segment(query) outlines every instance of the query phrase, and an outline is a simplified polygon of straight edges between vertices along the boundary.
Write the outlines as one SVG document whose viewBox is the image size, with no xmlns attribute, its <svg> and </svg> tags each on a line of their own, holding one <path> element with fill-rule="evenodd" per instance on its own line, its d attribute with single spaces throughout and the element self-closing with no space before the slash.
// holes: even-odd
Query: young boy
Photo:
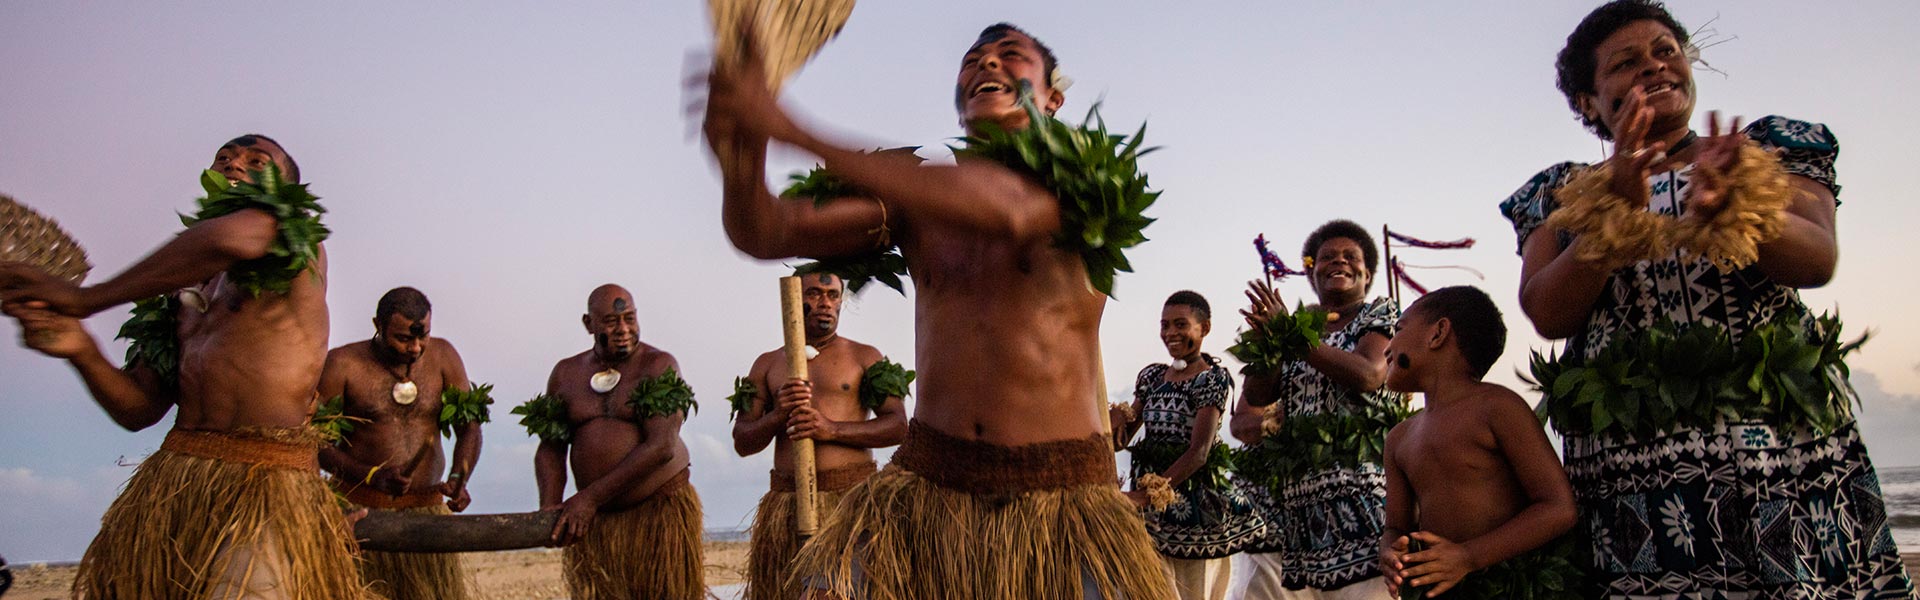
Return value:
<svg viewBox="0 0 1920 600">
<path fill-rule="evenodd" d="M 1435 597 L 1453 590 L 1448 599 L 1573 597 L 1575 565 L 1566 559 L 1565 544 L 1550 544 L 1575 524 L 1576 514 L 1570 484 L 1531 408 L 1517 394 L 1499 385 L 1480 381 L 1501 354 L 1507 333 L 1499 310 L 1485 293 L 1469 286 L 1439 289 L 1420 298 L 1404 314 L 1388 348 L 1387 386 L 1394 391 L 1425 394 L 1426 409 L 1396 426 L 1387 436 L 1384 464 L 1387 483 L 1386 529 L 1382 539 L 1381 566 L 1390 588 L 1403 599 Z"/>
</svg>

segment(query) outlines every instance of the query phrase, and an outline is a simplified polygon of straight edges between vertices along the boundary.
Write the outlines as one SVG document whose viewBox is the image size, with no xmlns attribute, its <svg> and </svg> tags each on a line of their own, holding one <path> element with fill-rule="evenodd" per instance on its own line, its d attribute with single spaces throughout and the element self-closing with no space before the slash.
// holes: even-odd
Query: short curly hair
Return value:
<svg viewBox="0 0 1920 600">
<path fill-rule="evenodd" d="M 1670 29 L 1683 47 L 1690 47 L 1690 34 L 1658 0 L 1614 0 L 1595 9 L 1585 17 L 1568 37 L 1556 60 L 1557 87 L 1564 94 L 1569 106 L 1585 126 L 1603 140 L 1612 141 L 1613 134 L 1604 123 L 1590 117 L 1582 111 L 1578 101 L 1579 95 L 1596 93 L 1594 79 L 1598 66 L 1596 51 L 1606 38 L 1631 23 L 1644 20 L 1652 20 Z"/>
<path fill-rule="evenodd" d="M 1311 233 L 1304 244 L 1301 253 L 1304 258 L 1316 256 L 1321 246 L 1331 239 L 1344 238 L 1351 240 L 1361 247 L 1366 268 L 1369 275 L 1366 285 L 1369 289 L 1379 270 L 1379 251 L 1375 241 L 1366 228 L 1350 220 L 1340 219 L 1325 223 Z"/>
</svg>

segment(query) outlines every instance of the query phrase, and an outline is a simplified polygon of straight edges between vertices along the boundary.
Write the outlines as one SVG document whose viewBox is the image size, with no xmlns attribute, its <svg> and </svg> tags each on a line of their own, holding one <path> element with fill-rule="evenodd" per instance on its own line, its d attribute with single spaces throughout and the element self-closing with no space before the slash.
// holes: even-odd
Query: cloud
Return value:
<svg viewBox="0 0 1920 600">
<path fill-rule="evenodd" d="M 1907 466 L 1920 466 L 1920 439 L 1912 434 L 1920 429 L 1920 396 L 1894 393 L 1885 389 L 1879 377 L 1866 371 L 1853 371 L 1851 380 L 1860 398 L 1861 406 L 1857 415 L 1859 426 L 1876 466 L 1881 468 Z"/>
<path fill-rule="evenodd" d="M 22 467 L 0 467 L 0 506 L 8 507 L 4 519 L 0 519 L 0 553 L 14 563 L 42 561 L 68 561 L 78 559 L 99 527 L 99 520 L 131 470 L 116 468 L 103 468 L 73 473 L 49 473 Z"/>
</svg>

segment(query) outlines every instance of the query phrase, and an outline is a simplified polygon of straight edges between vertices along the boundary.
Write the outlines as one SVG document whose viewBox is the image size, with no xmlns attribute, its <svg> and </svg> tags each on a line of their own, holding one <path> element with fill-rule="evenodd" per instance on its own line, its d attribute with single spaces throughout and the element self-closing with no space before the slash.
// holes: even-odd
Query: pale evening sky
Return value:
<svg viewBox="0 0 1920 600">
<path fill-rule="evenodd" d="M 374 300 L 397 284 L 422 288 L 436 304 L 435 333 L 457 344 L 475 380 L 494 383 L 500 400 L 473 486 L 473 513 L 533 510 L 532 441 L 505 410 L 539 391 L 553 362 L 590 345 L 577 320 L 591 287 L 613 281 L 635 292 L 644 340 L 676 353 L 705 408 L 684 429 L 710 528 L 745 525 L 771 459 L 733 455 L 723 395 L 756 355 L 779 344 L 774 279 L 786 269 L 737 254 L 721 233 L 716 173 L 683 112 L 688 56 L 707 44 L 704 2 L 475 2 L 428 6 L 406 3 L 4 2 L 0 16 L 0 191 L 59 218 L 92 251 L 98 281 L 125 268 L 180 228 L 172 213 L 190 210 L 197 175 L 223 140 L 253 131 L 283 140 L 329 210 L 333 345 L 366 338 Z M 1431 239 L 1478 238 L 1471 251 L 1408 251 L 1411 264 L 1465 264 L 1487 274 L 1483 282 L 1457 271 L 1416 271 L 1426 284 L 1476 283 L 1502 302 L 1514 335 L 1494 379 L 1512 385 L 1529 349 L 1546 347 L 1517 310 L 1513 234 L 1494 206 L 1541 168 L 1562 160 L 1598 160 L 1605 148 L 1575 122 L 1553 85 L 1552 58 L 1590 2 L 1403 3 L 870 1 L 860 5 L 843 35 L 785 91 L 787 105 L 854 147 L 939 143 L 957 134 L 950 91 L 961 53 L 984 25 L 1011 20 L 1052 45 L 1076 82 L 1063 113 L 1077 120 L 1095 99 L 1118 130 L 1149 121 L 1148 143 L 1165 147 L 1143 163 L 1163 195 L 1147 244 L 1132 252 L 1138 273 L 1122 276 L 1102 329 L 1110 388 L 1122 398 L 1140 366 L 1166 358 L 1154 334 L 1161 300 L 1179 288 L 1205 293 L 1221 316 L 1205 348 L 1217 354 L 1230 342 L 1242 282 L 1259 275 L 1250 239 L 1264 232 L 1287 257 L 1318 223 L 1342 217 Z M 1699 72 L 1699 106 L 1751 117 L 1774 114 L 1827 123 L 1841 142 L 1840 272 L 1831 285 L 1804 294 L 1814 308 L 1843 307 L 1849 325 L 1879 334 L 1853 362 L 1867 442 L 1880 466 L 1920 465 L 1920 336 L 1906 303 L 1920 291 L 1914 228 L 1911 98 L 1920 97 L 1919 4 L 1904 1 L 1820 2 L 1675 1 L 1680 21 L 1718 32 L 1704 56 L 1721 73 Z M 70 369 L 8 343 L 0 344 L 0 554 L 12 561 L 77 560 L 132 464 L 159 445 L 166 425 L 128 434 L 103 417 Z M 879 287 L 847 305 L 843 332 L 912 364 L 911 303 Z M 88 321 L 95 335 L 109 338 L 127 313 L 117 308 Z M 774 176 L 812 164 L 809 156 L 781 154 Z M 1309 293 L 1303 281 L 1286 282 L 1290 299 Z"/>
</svg>

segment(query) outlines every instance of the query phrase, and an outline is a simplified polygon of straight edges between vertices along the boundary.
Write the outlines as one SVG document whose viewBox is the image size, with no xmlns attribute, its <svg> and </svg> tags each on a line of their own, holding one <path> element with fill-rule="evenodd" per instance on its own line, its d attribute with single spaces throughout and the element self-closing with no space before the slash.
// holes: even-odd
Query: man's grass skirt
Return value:
<svg viewBox="0 0 1920 600">
<path fill-rule="evenodd" d="M 1007 447 L 951 437 L 915 420 L 891 464 L 847 493 L 818 535 L 800 551 L 782 596 L 797 599 L 814 589 L 825 589 L 843 598 L 877 600 L 1000 599 L 1081 599 L 1091 592 L 1108 599 L 1158 599 L 1174 597 L 1169 576 L 1136 508 L 1119 492 L 1113 458 L 1106 436 Z"/>
<path fill-rule="evenodd" d="M 80 563 L 74 586 L 75 597 L 94 599 L 193 600 L 266 597 L 299 600 L 334 600 L 366 597 L 353 559 L 354 546 L 346 519 L 317 472 L 317 441 L 303 429 L 257 429 L 222 433 L 172 430 L 159 450 L 145 459 L 102 519 L 102 527 Z"/>
<path fill-rule="evenodd" d="M 566 580 L 573 600 L 698 600 L 706 598 L 702 544 L 702 517 L 699 499 L 684 473 L 645 500 L 629 508 L 599 512 L 584 538 L 566 547 L 563 555 Z"/>
<path fill-rule="evenodd" d="M 363 555 L 360 572 L 363 580 L 377 593 L 389 600 L 467 600 L 475 586 L 463 565 L 459 553 L 415 553 L 366 551 Z M 442 515 L 454 514 L 445 504 L 445 498 L 436 490 L 428 490 L 395 497 L 375 491 L 370 488 L 355 486 L 345 491 L 347 502 L 371 510 L 386 510 L 409 514 Z M 335 479 L 336 488 L 341 483 Z"/>
<path fill-rule="evenodd" d="M 744 597 L 748 600 L 770 600 L 783 599 L 779 592 L 782 584 L 790 572 L 789 568 L 802 543 L 797 534 L 793 472 L 776 470 L 771 472 L 770 490 L 760 501 L 751 530 L 751 551 L 748 568 L 749 579 Z M 817 472 L 818 502 L 817 509 L 821 515 L 830 515 L 848 489 L 872 476 L 876 470 L 875 463 L 867 462 Z"/>
</svg>

